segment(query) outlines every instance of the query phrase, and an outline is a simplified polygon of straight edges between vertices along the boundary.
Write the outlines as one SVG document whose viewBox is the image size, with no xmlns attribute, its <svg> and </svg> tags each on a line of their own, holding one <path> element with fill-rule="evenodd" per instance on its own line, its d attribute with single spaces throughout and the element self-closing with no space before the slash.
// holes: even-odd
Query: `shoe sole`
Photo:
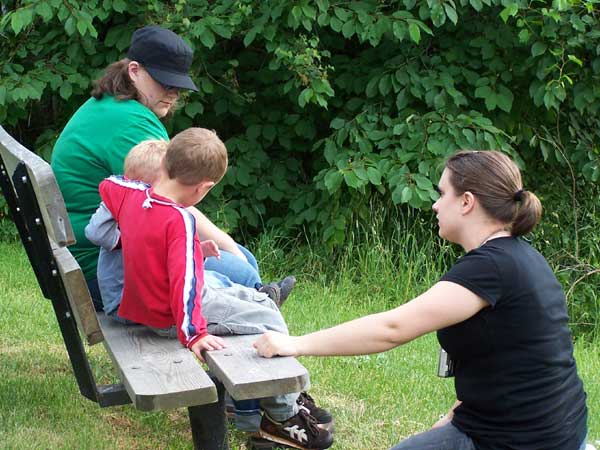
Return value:
<svg viewBox="0 0 600 450">
<path fill-rule="evenodd" d="M 274 435 L 272 435 L 261 430 L 259 430 L 258 433 L 259 436 L 264 439 L 293 448 L 304 450 L 318 450 L 316 449 L 302 446 L 299 444 L 289 441 L 282 437 Z M 323 447 L 322 449 L 330 448 L 331 444 L 329 447 Z"/>
<path fill-rule="evenodd" d="M 287 449 L 294 448 L 283 444 L 275 443 L 275 442 L 258 437 L 252 437 L 250 440 L 250 446 L 251 450 L 272 450 Z M 257 433 L 252 433 L 255 434 Z"/>
</svg>

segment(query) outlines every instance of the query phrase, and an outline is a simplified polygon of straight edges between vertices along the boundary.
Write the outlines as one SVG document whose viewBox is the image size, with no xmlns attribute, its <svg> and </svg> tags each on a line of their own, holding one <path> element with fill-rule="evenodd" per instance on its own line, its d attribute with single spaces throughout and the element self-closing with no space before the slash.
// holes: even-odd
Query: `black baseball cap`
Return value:
<svg viewBox="0 0 600 450">
<path fill-rule="evenodd" d="M 198 91 L 198 89 L 190 77 L 189 72 L 193 58 L 193 52 L 189 45 L 179 36 L 170 30 L 154 25 L 150 25 L 136 30 L 133 34 L 127 56 L 130 60 L 139 62 L 151 76 L 155 80 L 163 85 L 173 87 Z"/>
</svg>

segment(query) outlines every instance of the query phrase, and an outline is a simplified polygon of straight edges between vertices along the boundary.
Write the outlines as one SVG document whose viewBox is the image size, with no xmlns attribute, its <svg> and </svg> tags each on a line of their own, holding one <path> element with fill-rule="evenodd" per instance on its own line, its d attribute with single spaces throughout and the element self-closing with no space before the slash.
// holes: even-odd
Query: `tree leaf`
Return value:
<svg viewBox="0 0 600 450">
<path fill-rule="evenodd" d="M 331 121 L 330 126 L 333 129 L 337 130 L 343 127 L 345 123 L 344 119 L 337 117 Z"/>
<path fill-rule="evenodd" d="M 64 27 L 65 30 L 68 36 L 69 35 L 70 36 L 74 34 L 76 29 L 76 25 L 75 20 L 73 16 L 70 16 L 66 21 Z"/>
<path fill-rule="evenodd" d="M 362 181 L 369 181 L 369 179 L 367 171 L 364 167 L 360 166 L 358 166 L 353 168 L 353 170 L 358 179 Z"/>
<path fill-rule="evenodd" d="M 420 29 L 416 23 L 413 22 L 409 24 L 409 34 L 411 38 L 415 43 L 419 44 L 421 37 Z"/>
<path fill-rule="evenodd" d="M 365 91 L 365 93 L 368 98 L 372 98 L 373 97 L 377 94 L 378 90 L 379 79 L 376 75 L 375 77 L 371 78 L 367 84 Z"/>
<path fill-rule="evenodd" d="M 197 115 L 203 113 L 204 109 L 204 107 L 202 103 L 198 102 L 190 102 L 192 103 L 188 103 L 185 107 L 185 111 L 187 115 L 191 118 L 193 118 Z"/>
<path fill-rule="evenodd" d="M 246 35 L 243 40 L 243 43 L 245 47 L 249 47 L 256 37 L 258 31 L 258 27 L 254 27 L 250 29 Z"/>
<path fill-rule="evenodd" d="M 405 186 L 402 190 L 401 197 L 400 201 L 402 202 L 400 203 L 408 203 L 411 199 L 413 195 L 413 189 L 409 186 Z"/>
<path fill-rule="evenodd" d="M 19 11 L 14 11 L 11 17 L 11 27 L 16 36 L 17 34 L 18 36 L 19 32 L 24 28 L 24 23 L 22 15 Z"/>
<path fill-rule="evenodd" d="M 326 160 L 329 164 L 333 164 L 335 161 L 335 157 L 337 154 L 338 149 L 337 148 L 336 144 L 332 140 L 328 140 L 325 145 L 324 156 Z"/>
<path fill-rule="evenodd" d="M 340 32 L 341 31 L 344 24 L 339 18 L 335 17 L 331 17 L 330 24 L 331 29 L 336 32 Z"/>
<path fill-rule="evenodd" d="M 210 49 L 214 46 L 216 41 L 215 36 L 212 30 L 208 28 L 205 28 L 203 33 L 199 36 L 201 43 L 206 47 Z"/>
<path fill-rule="evenodd" d="M 485 98 L 485 102 L 486 108 L 490 111 L 494 110 L 496 108 L 497 104 L 496 94 L 492 92 L 491 94 L 486 97 Z"/>
<path fill-rule="evenodd" d="M 381 181 L 382 175 L 380 171 L 377 168 L 373 167 L 369 167 L 367 170 L 367 175 L 370 182 L 372 184 L 377 186 L 382 184 Z"/>
<path fill-rule="evenodd" d="M 348 20 L 351 15 L 352 14 L 348 11 L 344 9 L 339 7 L 335 7 L 334 9 L 334 13 L 335 15 L 340 21 L 345 22 Z"/>
<path fill-rule="evenodd" d="M 510 112 L 514 98 L 513 94 L 505 85 L 500 85 L 497 90 L 496 97 L 497 106 L 501 109 L 506 112 Z"/>
<path fill-rule="evenodd" d="M 311 88 L 306 88 L 299 94 L 298 99 L 298 103 L 300 107 L 304 108 L 306 104 L 308 104 L 313 96 L 314 92 Z"/>
<path fill-rule="evenodd" d="M 70 83 L 64 82 L 61 87 L 59 91 L 60 96 L 64 99 L 67 100 L 71 97 L 72 93 L 72 86 Z"/>
<path fill-rule="evenodd" d="M 43 18 L 44 22 L 48 22 L 52 17 L 53 16 L 53 12 L 51 6 L 46 2 L 43 1 L 38 3 L 35 7 L 35 12 L 40 16 Z"/>
<path fill-rule="evenodd" d="M 84 36 L 87 31 L 88 27 L 86 21 L 80 19 L 80 20 L 77 21 L 77 29 L 80 35 L 83 36 Z"/>
<path fill-rule="evenodd" d="M 445 23 L 446 19 L 446 15 L 443 8 L 439 3 L 435 3 L 431 8 L 430 13 L 433 24 L 437 27 L 440 27 Z"/>
<path fill-rule="evenodd" d="M 414 174 L 412 177 L 416 184 L 419 188 L 426 191 L 433 190 L 433 185 L 430 179 L 420 174 Z"/>
<path fill-rule="evenodd" d="M 113 9 L 118 12 L 121 13 L 125 12 L 127 8 L 127 5 L 125 1 L 123 0 L 113 0 L 112 5 Z"/>
<path fill-rule="evenodd" d="M 380 92 L 382 96 L 387 96 L 390 92 L 392 87 L 391 80 L 391 75 L 384 75 L 379 81 L 378 86 L 379 92 Z"/>
<path fill-rule="evenodd" d="M 456 25 L 458 21 L 458 16 L 456 10 L 448 3 L 444 3 L 444 9 L 448 18 Z"/>
<path fill-rule="evenodd" d="M 547 48 L 546 44 L 540 41 L 538 41 L 532 45 L 531 49 L 531 53 L 533 57 L 539 56 L 545 52 Z"/>
<path fill-rule="evenodd" d="M 349 38 L 355 34 L 356 30 L 356 25 L 354 21 L 355 20 L 348 20 L 342 27 L 342 33 L 345 38 Z"/>
<path fill-rule="evenodd" d="M 246 134 L 249 139 L 253 141 L 255 141 L 260 137 L 262 128 L 260 124 L 254 124 L 249 126 L 246 130 Z"/>
<path fill-rule="evenodd" d="M 575 63 L 581 67 L 583 67 L 583 62 L 578 58 L 574 55 L 571 54 L 567 55 L 567 56 L 569 60 Z"/>
<path fill-rule="evenodd" d="M 504 22 L 506 24 L 509 18 L 510 17 L 514 17 L 517 13 L 519 8 L 517 3 L 512 3 L 508 5 L 501 11 L 500 16 Z"/>
<path fill-rule="evenodd" d="M 480 0 L 469 0 L 470 5 L 478 12 L 482 10 L 483 6 L 482 1 Z"/>
<path fill-rule="evenodd" d="M 490 87 L 490 86 L 485 85 L 487 86 L 481 86 L 477 88 L 476 89 L 474 94 L 476 98 L 480 98 L 485 99 L 492 94 L 492 91 Z"/>
<path fill-rule="evenodd" d="M 352 188 L 357 189 L 361 183 L 360 182 L 360 181 L 356 175 L 353 171 L 345 171 L 343 174 L 344 180 L 347 185 Z"/>
</svg>

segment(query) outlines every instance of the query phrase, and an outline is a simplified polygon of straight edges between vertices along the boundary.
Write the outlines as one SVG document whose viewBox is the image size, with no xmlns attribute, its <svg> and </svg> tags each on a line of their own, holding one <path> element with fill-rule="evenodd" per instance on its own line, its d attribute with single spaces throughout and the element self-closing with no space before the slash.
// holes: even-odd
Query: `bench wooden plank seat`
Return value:
<svg viewBox="0 0 600 450">
<path fill-rule="evenodd" d="M 199 364 L 193 353 L 183 347 L 177 340 L 160 337 L 145 327 L 137 325 L 124 326 L 100 313 L 99 318 L 105 341 L 105 347 L 118 368 L 125 386 L 137 409 L 149 411 L 216 402 L 217 394 L 214 384 Z M 306 389 L 309 383 L 307 370 L 294 358 L 265 359 L 258 356 L 251 345 L 257 335 L 223 337 L 228 347 L 222 350 L 204 353 L 211 373 L 224 384 L 226 391 L 237 400 L 242 400 L 267 397 L 287 392 L 297 392 Z"/>
<path fill-rule="evenodd" d="M 22 146 L 0 127 L 0 186 L 43 294 L 51 301 L 81 395 L 105 407 L 131 403 L 140 410 L 151 411 L 180 407 L 188 407 L 194 448 L 206 450 L 228 450 L 224 397 L 224 385 L 234 398 L 242 400 L 305 390 L 309 383 L 307 370 L 295 358 L 259 358 L 251 345 L 257 336 L 226 336 L 227 349 L 204 354 L 210 371 L 205 371 L 193 354 L 174 339 L 162 338 L 142 326 L 125 326 L 95 312 L 83 273 L 67 247 L 75 241 L 62 195 L 50 166 L 42 159 Z M 82 334 L 91 346 L 103 341 L 122 383 L 97 386 L 82 340 Z"/>
<path fill-rule="evenodd" d="M 266 359 L 258 356 L 251 344 L 257 339 L 257 335 L 224 336 L 227 345 L 225 349 L 206 353 L 205 358 L 210 370 L 224 385 L 226 390 L 234 399 L 241 400 L 268 397 L 287 392 L 299 392 L 307 389 L 309 385 L 309 376 L 307 370 L 293 357 L 280 357 L 272 359 Z M 239 369 L 244 366 L 244 370 Z"/>
<path fill-rule="evenodd" d="M 202 368 L 194 354 L 180 344 L 179 340 L 160 337 L 147 328 L 139 325 L 122 325 L 103 314 L 99 314 L 100 323 L 105 339 L 105 346 L 115 365 L 134 405 L 140 410 L 151 411 L 217 402 L 217 391 L 214 383 Z"/>
</svg>

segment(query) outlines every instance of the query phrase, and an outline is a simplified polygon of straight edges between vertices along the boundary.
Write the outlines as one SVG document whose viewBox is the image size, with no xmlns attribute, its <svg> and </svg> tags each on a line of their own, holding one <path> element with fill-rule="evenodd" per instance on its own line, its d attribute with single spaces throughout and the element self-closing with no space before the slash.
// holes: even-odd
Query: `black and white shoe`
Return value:
<svg viewBox="0 0 600 450">
<path fill-rule="evenodd" d="M 302 450 L 318 450 L 330 448 L 333 442 L 333 435 L 328 431 L 317 426 L 316 420 L 308 413 L 306 408 L 301 408 L 297 414 L 282 422 L 275 421 L 265 412 L 263 416 L 258 434 L 260 438 Z"/>
</svg>

